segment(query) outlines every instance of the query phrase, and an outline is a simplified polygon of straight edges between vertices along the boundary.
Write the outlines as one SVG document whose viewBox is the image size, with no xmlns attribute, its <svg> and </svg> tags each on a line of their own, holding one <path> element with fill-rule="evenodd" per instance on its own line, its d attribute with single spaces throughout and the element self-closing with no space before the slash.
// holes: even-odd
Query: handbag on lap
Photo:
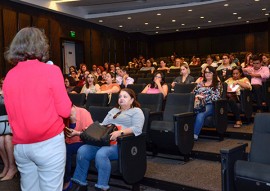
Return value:
<svg viewBox="0 0 270 191">
<path fill-rule="evenodd" d="M 4 115 L 0 116 L 0 136 L 3 135 L 12 134 L 12 131 L 10 125 L 8 121 L 8 117 L 7 115 Z"/>
<path fill-rule="evenodd" d="M 80 137 L 81 139 L 84 143 L 96 146 L 109 146 L 110 144 L 110 134 L 113 132 L 118 130 L 117 126 L 113 124 L 103 125 L 96 121 L 97 122 L 92 123 L 87 129 L 80 134 Z"/>
</svg>

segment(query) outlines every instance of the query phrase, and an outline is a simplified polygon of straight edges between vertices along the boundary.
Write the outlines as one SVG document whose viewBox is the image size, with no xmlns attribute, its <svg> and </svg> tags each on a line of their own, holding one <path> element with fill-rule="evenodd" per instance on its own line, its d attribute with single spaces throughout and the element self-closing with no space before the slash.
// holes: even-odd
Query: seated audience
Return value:
<svg viewBox="0 0 270 191">
<path fill-rule="evenodd" d="M 253 67 L 243 69 L 244 73 L 251 76 L 251 82 L 254 98 L 257 102 L 258 108 L 258 112 L 262 111 L 264 105 L 266 104 L 263 99 L 263 87 L 262 89 L 263 82 L 265 82 L 269 77 L 269 70 L 267 66 L 262 66 L 262 62 L 261 57 L 257 55 L 253 55 L 252 57 L 253 63 Z"/>
<path fill-rule="evenodd" d="M 127 72 L 125 67 L 123 67 L 117 71 L 118 76 L 117 74 L 116 80 L 117 84 L 119 84 L 121 88 L 126 88 L 128 84 L 132 84 L 134 83 L 134 79 L 130 77 L 129 76 Z"/>
<path fill-rule="evenodd" d="M 251 52 L 247 52 L 245 56 L 245 58 L 244 62 L 241 63 L 241 67 L 244 68 L 245 68 L 251 65 L 250 60 L 251 62 L 252 53 Z"/>
<path fill-rule="evenodd" d="M 195 82 L 194 77 L 193 78 L 190 74 L 190 69 L 188 65 L 189 64 L 181 64 L 180 71 L 180 76 L 176 77 L 172 83 L 171 85 L 173 89 L 176 83 L 185 84 L 189 84 L 194 82 L 194 80 Z"/>
<path fill-rule="evenodd" d="M 85 144 L 78 149 L 77 153 L 76 168 L 72 180 L 73 184 L 71 189 L 74 190 L 87 191 L 87 181 L 88 171 L 91 161 L 95 159 L 96 168 L 98 172 L 98 177 L 97 182 L 95 185 L 95 190 L 109 190 L 110 186 L 108 185 L 110 177 L 111 169 L 111 160 L 118 160 L 118 149 L 117 145 L 105 146 L 101 147 Z M 116 124 L 117 126 L 121 126 L 121 129 L 112 133 L 111 136 L 111 140 L 113 141 L 117 140 L 117 137 L 125 135 L 133 134 L 136 136 L 141 135 L 144 122 L 144 114 L 140 108 L 140 104 L 137 102 L 134 91 L 126 88 L 121 90 L 120 95 L 119 93 L 118 103 L 116 107 L 109 111 L 102 123 L 103 125 L 112 124 Z"/>
<path fill-rule="evenodd" d="M 230 58 L 228 54 L 223 54 L 222 58 L 223 62 L 216 70 L 218 74 L 220 80 L 223 82 L 229 78 L 230 76 L 231 78 L 231 72 L 232 68 L 238 66 L 234 63 L 231 63 L 230 60 Z"/>
<path fill-rule="evenodd" d="M 180 69 L 180 66 L 182 62 L 183 64 L 183 60 L 179 58 L 176 58 L 174 63 L 175 64 L 171 66 L 170 69 Z"/>
<path fill-rule="evenodd" d="M 270 67 L 269 55 L 265 54 L 261 54 L 260 57 L 261 55 L 262 64 L 263 66 L 267 66 L 269 69 Z"/>
<path fill-rule="evenodd" d="M 240 62 L 238 58 L 236 58 L 234 53 L 231 53 L 230 56 L 230 62 L 236 64 L 238 67 L 240 64 Z"/>
<path fill-rule="evenodd" d="M 151 73 L 153 73 L 155 69 L 152 65 L 151 61 L 149 60 L 146 61 L 146 66 L 141 67 L 140 70 L 141 71 L 151 71 Z"/>
<path fill-rule="evenodd" d="M 69 118 L 66 123 L 65 133 L 66 137 L 65 139 L 66 145 L 66 162 L 64 178 L 64 182 L 63 191 L 68 191 L 71 186 L 70 181 L 72 174 L 71 176 L 72 160 L 72 156 L 77 153 L 77 151 L 83 144 L 83 143 L 80 138 L 80 133 L 86 129 L 89 125 L 93 123 L 93 121 L 91 115 L 87 110 L 83 108 L 77 107 L 74 104 L 71 109 L 71 113 Z"/>
<path fill-rule="evenodd" d="M 251 84 L 248 78 L 244 77 L 243 72 L 241 66 L 237 66 L 239 67 L 234 67 L 232 70 L 232 77 L 226 80 L 225 83 L 227 83 L 227 95 L 226 95 L 228 102 L 230 108 L 235 117 L 236 122 L 234 126 L 234 128 L 239 128 L 242 126 L 242 122 L 240 116 L 240 109 L 237 104 L 238 103 L 240 103 L 240 96 L 241 90 L 242 90 L 246 89 L 251 90 L 252 88 Z"/>
<path fill-rule="evenodd" d="M 88 75 L 85 81 L 86 81 L 85 85 L 82 88 L 80 93 L 84 93 L 86 94 L 86 98 L 88 94 L 91 93 L 98 93 L 96 92 L 100 91 L 100 87 L 98 83 L 97 84 L 97 79 L 95 75 L 92 73 L 90 74 L 88 74 Z"/>
<path fill-rule="evenodd" d="M 109 93 L 107 94 L 114 93 L 118 93 L 120 91 L 120 87 L 119 84 L 113 82 L 115 79 L 115 77 L 113 73 L 110 72 L 106 74 L 105 81 L 106 83 L 102 85 L 101 84 L 100 90 L 96 93 Z"/>
<path fill-rule="evenodd" d="M 204 123 L 205 118 L 209 116 L 213 115 L 214 108 L 213 107 L 213 101 L 220 99 L 220 95 L 221 85 L 218 79 L 217 74 L 215 68 L 211 67 L 212 66 L 207 66 L 204 72 L 203 81 L 197 85 L 194 91 L 195 95 L 195 99 L 204 99 L 206 104 L 205 107 L 205 111 L 198 113 L 196 116 L 194 127 L 194 140 L 197 140 Z"/>
<path fill-rule="evenodd" d="M 218 67 L 218 64 L 215 62 L 213 62 L 213 59 L 209 54 L 206 59 L 206 63 L 202 64 L 201 68 L 205 68 L 207 66 Z"/>
<path fill-rule="evenodd" d="M 165 61 L 164 60 L 160 60 L 160 66 L 156 69 L 159 71 L 164 71 L 168 73 L 169 73 L 169 69 L 170 70 L 166 65 Z"/>
<path fill-rule="evenodd" d="M 65 86 L 68 93 L 76 93 L 76 91 L 74 90 L 76 86 L 77 82 L 75 81 L 73 77 L 68 76 L 67 75 L 64 79 Z"/>
<path fill-rule="evenodd" d="M 161 72 L 156 72 L 154 75 L 153 79 L 152 77 L 152 82 L 146 86 L 142 92 L 141 93 L 153 94 L 162 93 L 165 99 L 166 95 L 167 97 L 168 91 L 168 86 L 165 82 L 165 78 L 163 73 Z"/>
<path fill-rule="evenodd" d="M 87 76 L 91 73 L 87 70 L 83 72 L 85 73 L 84 74 L 80 79 L 80 80 L 77 85 L 78 86 L 82 87 L 86 82 L 86 80 Z"/>
</svg>

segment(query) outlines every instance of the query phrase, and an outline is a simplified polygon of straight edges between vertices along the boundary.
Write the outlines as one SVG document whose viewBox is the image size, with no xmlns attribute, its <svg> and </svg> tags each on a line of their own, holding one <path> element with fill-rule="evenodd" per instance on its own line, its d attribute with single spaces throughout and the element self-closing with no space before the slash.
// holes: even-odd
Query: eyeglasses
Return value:
<svg viewBox="0 0 270 191">
<path fill-rule="evenodd" d="M 213 74 L 213 73 L 209 71 L 209 72 L 206 71 L 203 73 L 208 74 Z"/>
<path fill-rule="evenodd" d="M 155 76 L 155 78 L 163 78 L 160 76 Z"/>
<path fill-rule="evenodd" d="M 121 111 L 120 111 L 114 115 L 113 118 L 114 119 L 116 119 L 121 113 Z"/>
</svg>

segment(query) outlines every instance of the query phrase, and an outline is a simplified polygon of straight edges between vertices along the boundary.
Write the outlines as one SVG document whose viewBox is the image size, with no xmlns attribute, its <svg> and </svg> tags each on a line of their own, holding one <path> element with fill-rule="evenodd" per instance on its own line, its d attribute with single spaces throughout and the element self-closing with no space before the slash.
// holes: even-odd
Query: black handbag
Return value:
<svg viewBox="0 0 270 191">
<path fill-rule="evenodd" d="M 104 125 L 100 125 L 100 123 L 98 122 L 94 122 L 94 123 L 90 125 L 87 129 L 80 134 L 80 137 L 81 139 L 84 143 L 96 146 L 109 146 L 110 144 L 110 134 L 113 132 L 118 130 L 117 126 L 113 124 Z"/>
<path fill-rule="evenodd" d="M 206 111 L 206 107 L 205 104 L 206 106 L 205 99 L 203 98 L 195 98 L 194 105 L 194 113 L 197 113 L 195 114 Z"/>
</svg>

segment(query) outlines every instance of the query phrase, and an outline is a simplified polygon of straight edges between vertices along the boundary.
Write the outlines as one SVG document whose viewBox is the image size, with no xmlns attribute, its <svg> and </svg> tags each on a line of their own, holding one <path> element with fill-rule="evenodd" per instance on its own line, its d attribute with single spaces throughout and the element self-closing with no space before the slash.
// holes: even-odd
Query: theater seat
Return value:
<svg viewBox="0 0 270 191">
<path fill-rule="evenodd" d="M 194 94 L 192 93 L 180 94 L 182 93 L 169 93 L 166 101 L 165 108 L 162 114 L 162 121 L 157 121 L 155 120 L 151 122 L 150 129 L 150 137 L 153 144 L 157 149 L 155 152 L 158 152 L 158 150 L 176 150 L 180 152 L 184 157 L 185 161 L 189 160 L 189 155 L 193 147 L 194 143 L 193 137 L 194 131 L 194 126 L 195 116 L 193 112 L 194 102 Z"/>
<path fill-rule="evenodd" d="M 118 137 L 117 142 L 119 154 L 119 159 L 111 162 L 112 167 L 111 174 L 117 176 L 121 176 L 125 182 L 133 187 L 132 190 L 140 190 L 138 182 L 143 179 L 146 171 L 146 133 L 145 133 L 148 122 L 149 114 L 150 110 L 146 108 L 142 108 L 145 118 L 145 120 L 142 134 L 138 136 L 131 135 L 127 135 Z M 105 117 L 110 109 L 110 107 L 90 106 L 89 109 L 92 115 L 93 120 L 102 122 Z M 93 162 L 90 168 L 92 170 L 96 170 Z"/>
<path fill-rule="evenodd" d="M 84 107 L 85 105 L 86 98 L 86 94 L 82 93 L 76 94 L 68 93 L 68 95 L 73 105 L 74 104 L 76 106 L 80 107 Z"/>
<path fill-rule="evenodd" d="M 255 117 L 253 133 L 250 152 L 246 159 L 247 154 L 245 154 L 245 147 L 248 145 L 241 145 L 238 147 L 231 149 L 221 149 L 222 169 L 222 185 L 223 191 L 253 191 L 258 190 L 262 191 L 266 190 L 270 190 L 270 146 L 270 130 L 268 125 L 265 125 L 270 123 L 270 113 L 258 113 Z"/>
</svg>

